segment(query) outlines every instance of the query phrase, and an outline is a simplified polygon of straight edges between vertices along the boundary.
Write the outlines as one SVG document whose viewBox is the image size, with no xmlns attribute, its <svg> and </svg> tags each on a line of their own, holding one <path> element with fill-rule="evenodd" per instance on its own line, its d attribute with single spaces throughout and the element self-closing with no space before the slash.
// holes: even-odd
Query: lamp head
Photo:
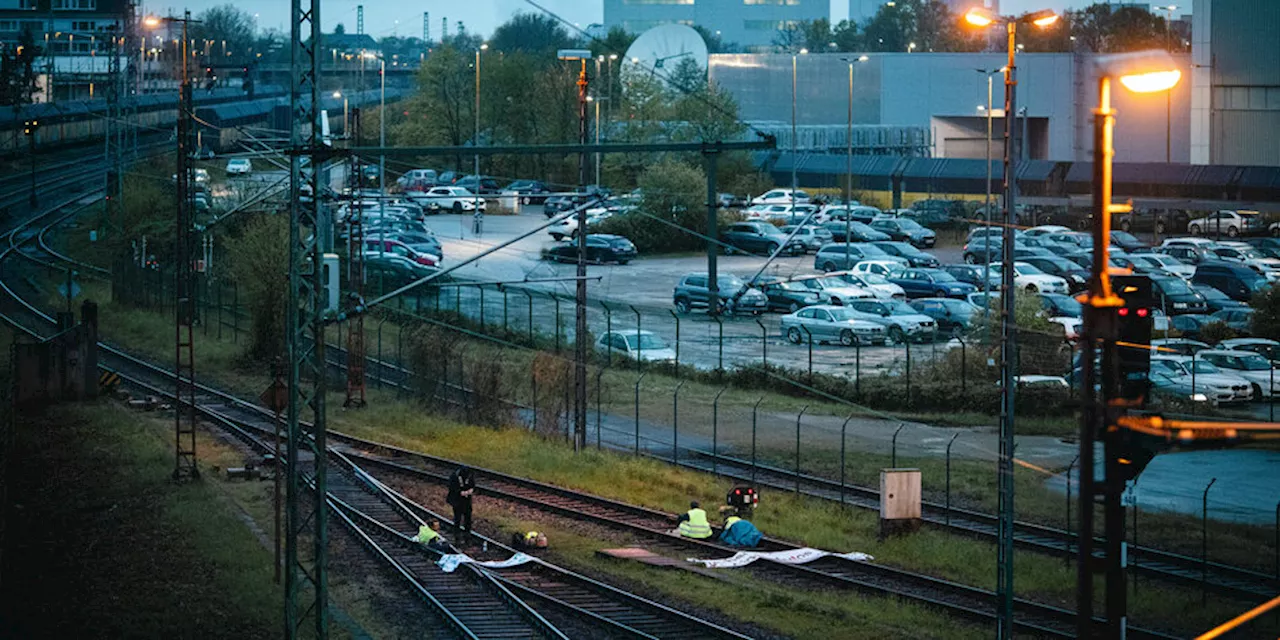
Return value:
<svg viewBox="0 0 1280 640">
<path fill-rule="evenodd" d="M 489 46 L 488 43 L 482 43 L 479 48 L 483 51 L 484 50 L 488 50 Z"/>
<path fill-rule="evenodd" d="M 865 62 L 869 60 L 869 57 L 866 55 L 862 55 L 857 58 L 858 63 L 859 62 Z"/>
<path fill-rule="evenodd" d="M 1058 21 L 1060 16 L 1049 9 L 1045 9 L 1028 15 L 1025 20 L 1040 28 L 1046 28 L 1053 25 Z"/>
<path fill-rule="evenodd" d="M 805 55 L 809 53 L 808 49 L 806 48 L 802 48 L 798 51 L 800 55 Z"/>
<path fill-rule="evenodd" d="M 336 99 L 342 97 L 342 93 L 339 91 L 334 91 L 332 95 L 332 97 Z"/>
<path fill-rule="evenodd" d="M 610 54 L 609 57 L 610 60 L 616 60 L 618 59 L 618 55 L 616 53 L 614 54 Z"/>
<path fill-rule="evenodd" d="M 964 18 L 965 22 L 974 27 L 983 28 L 990 26 L 996 22 L 995 16 L 988 10 L 982 7 L 975 7 L 966 12 Z"/>
<path fill-rule="evenodd" d="M 149 28 L 155 28 L 159 26 L 162 21 L 159 17 L 153 16 L 149 16 L 143 19 L 143 24 Z"/>
<path fill-rule="evenodd" d="M 1177 84 L 1181 77 L 1181 73 L 1171 55 L 1166 50 L 1148 50 L 1137 52 L 1107 55 L 1096 58 L 1096 63 L 1102 75 L 1118 79 L 1123 86 L 1136 93 L 1147 93 L 1169 90 Z"/>
</svg>

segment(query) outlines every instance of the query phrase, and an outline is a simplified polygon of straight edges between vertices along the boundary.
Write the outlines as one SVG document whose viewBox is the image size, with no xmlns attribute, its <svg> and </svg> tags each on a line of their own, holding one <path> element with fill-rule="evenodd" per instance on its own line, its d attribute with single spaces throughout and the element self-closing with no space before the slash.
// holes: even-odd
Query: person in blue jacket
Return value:
<svg viewBox="0 0 1280 640">
<path fill-rule="evenodd" d="M 750 522 L 737 516 L 737 510 L 728 512 L 722 532 L 719 538 L 720 542 L 730 546 L 741 547 L 754 547 L 758 545 L 763 537 L 760 531 Z"/>
</svg>

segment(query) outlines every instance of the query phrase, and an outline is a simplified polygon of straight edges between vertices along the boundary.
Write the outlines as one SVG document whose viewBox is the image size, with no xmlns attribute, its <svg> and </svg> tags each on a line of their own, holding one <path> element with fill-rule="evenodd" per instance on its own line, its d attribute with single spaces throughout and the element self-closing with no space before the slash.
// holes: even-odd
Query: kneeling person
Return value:
<svg viewBox="0 0 1280 640">
<path fill-rule="evenodd" d="M 737 547 L 756 547 L 762 539 L 762 533 L 750 522 L 739 517 L 736 511 L 726 518 L 724 527 L 719 539 L 724 544 Z"/>
</svg>

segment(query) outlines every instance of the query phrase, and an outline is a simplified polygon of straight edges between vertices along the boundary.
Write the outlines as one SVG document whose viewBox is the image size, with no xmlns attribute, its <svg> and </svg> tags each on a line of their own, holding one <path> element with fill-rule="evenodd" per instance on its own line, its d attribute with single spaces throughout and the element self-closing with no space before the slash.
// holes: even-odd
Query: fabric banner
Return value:
<svg viewBox="0 0 1280 640">
<path fill-rule="evenodd" d="M 497 569 L 508 568 L 530 562 L 533 558 L 524 553 L 518 552 L 506 560 L 498 561 L 477 561 L 464 554 L 444 554 L 436 564 L 445 572 L 450 573 L 456 570 L 461 564 L 470 563 L 488 568 Z"/>
<path fill-rule="evenodd" d="M 787 564 L 804 564 L 825 557 L 837 557 L 849 560 L 862 562 L 874 560 L 872 556 L 860 552 L 836 553 L 810 548 L 798 548 L 798 549 L 770 552 L 742 551 L 724 559 L 703 559 L 687 558 L 688 562 L 702 564 L 708 568 L 739 568 L 761 559 Z"/>
</svg>

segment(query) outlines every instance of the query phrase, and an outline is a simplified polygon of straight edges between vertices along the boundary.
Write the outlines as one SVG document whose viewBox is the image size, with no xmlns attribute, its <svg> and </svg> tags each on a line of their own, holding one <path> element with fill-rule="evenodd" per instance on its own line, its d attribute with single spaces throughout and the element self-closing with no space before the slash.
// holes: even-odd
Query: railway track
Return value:
<svg viewBox="0 0 1280 640">
<path fill-rule="evenodd" d="M 439 554 L 411 542 L 406 531 L 414 532 L 424 519 L 437 515 L 385 490 L 339 453 L 332 455 L 327 500 L 352 535 L 405 582 L 435 614 L 439 637 L 480 638 L 565 638 L 569 637 L 640 638 L 746 638 L 734 631 L 539 560 L 521 569 L 501 572 L 466 564 L 454 573 L 444 573 L 433 564 Z M 272 417 L 259 408 L 215 389 L 198 384 L 196 406 L 203 419 L 234 435 L 262 456 L 272 450 L 266 440 L 273 437 Z M 121 375 L 125 382 L 154 395 L 172 399 L 172 372 L 102 344 L 102 366 Z M 42 265 L 50 266 L 20 250 L 23 244 L 39 234 L 24 233 L 37 222 L 50 220 L 44 230 L 77 213 L 94 194 L 67 200 L 6 234 L 7 247 L 0 254 L 0 276 L 5 258 L 21 256 Z M 53 320 L 19 294 L 2 276 L 0 286 L 7 295 L 0 318 L 38 339 Z M 487 540 L 491 555 L 514 551 L 495 541 Z M 481 549 L 465 549 L 484 559 Z"/>
</svg>

